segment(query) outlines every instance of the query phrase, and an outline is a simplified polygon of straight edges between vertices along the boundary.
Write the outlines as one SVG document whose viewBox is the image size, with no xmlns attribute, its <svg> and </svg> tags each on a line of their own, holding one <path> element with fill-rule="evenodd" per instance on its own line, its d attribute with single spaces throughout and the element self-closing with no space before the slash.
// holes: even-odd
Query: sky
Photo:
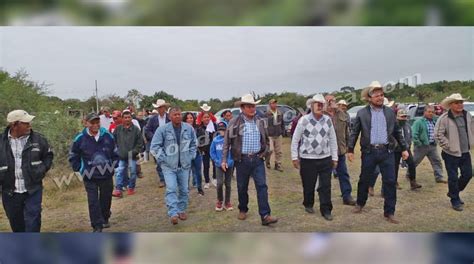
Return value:
<svg viewBox="0 0 474 264">
<path fill-rule="evenodd" d="M 94 94 L 96 79 L 98 83 L 99 96 L 110 94 L 125 96 L 128 90 L 136 89 L 147 96 L 162 90 L 182 99 L 206 100 L 211 98 L 230 99 L 253 91 L 257 94 L 288 91 L 307 95 L 338 90 L 343 86 L 366 87 L 373 79 L 385 84 L 418 74 L 420 83 L 427 83 L 443 80 L 472 80 L 474 76 L 474 28 L 464 27 L 233 27 L 0 27 L 0 68 L 12 73 L 22 69 L 29 73 L 32 80 L 49 84 L 50 95 L 66 98 L 86 99 Z"/>
</svg>

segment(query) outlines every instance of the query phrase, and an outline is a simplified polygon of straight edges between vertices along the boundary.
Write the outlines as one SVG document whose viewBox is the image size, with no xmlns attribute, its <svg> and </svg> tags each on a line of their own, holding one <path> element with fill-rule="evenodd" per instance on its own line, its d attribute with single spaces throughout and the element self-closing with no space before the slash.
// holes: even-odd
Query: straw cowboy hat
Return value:
<svg viewBox="0 0 474 264">
<path fill-rule="evenodd" d="M 156 102 L 156 104 L 153 104 L 154 109 L 155 108 L 158 108 L 163 106 L 168 107 L 170 106 L 170 104 L 165 102 L 166 101 L 162 99 L 158 99 Z"/>
<path fill-rule="evenodd" d="M 348 102 L 347 104 L 346 100 L 339 100 L 337 103 L 337 105 L 343 105 L 348 106 Z"/>
<path fill-rule="evenodd" d="M 311 105 L 310 106 L 314 103 L 318 102 L 320 103 L 324 103 L 322 104 L 326 103 L 326 101 L 323 95 L 321 94 L 317 94 L 315 95 L 307 101 L 307 104 Z"/>
<path fill-rule="evenodd" d="M 463 102 L 468 100 L 468 99 L 461 97 L 463 96 L 459 93 L 454 93 L 444 99 L 443 100 L 441 103 L 442 106 L 446 109 L 450 108 L 450 104 L 456 101 L 463 101 Z"/>
<path fill-rule="evenodd" d="M 380 89 L 384 90 L 383 86 L 377 81 L 372 81 L 369 85 L 369 86 L 363 89 L 361 93 L 361 99 L 365 101 L 368 101 L 369 95 L 374 91 L 378 89 Z"/>
<path fill-rule="evenodd" d="M 389 101 L 388 98 L 385 97 L 384 100 L 384 105 L 388 107 L 392 107 L 394 105 L 395 101 L 391 100 L 393 101 Z"/>
<path fill-rule="evenodd" d="M 242 105 L 248 104 L 252 105 L 256 105 L 260 103 L 262 101 L 260 100 L 255 101 L 255 100 L 251 94 L 247 94 L 242 96 L 240 101 L 235 102 L 234 104 L 236 107 L 240 107 Z"/>
<path fill-rule="evenodd" d="M 211 110 L 211 106 L 210 106 L 205 103 L 206 104 L 204 104 L 201 106 L 200 107 L 203 111 L 207 112 Z"/>
</svg>

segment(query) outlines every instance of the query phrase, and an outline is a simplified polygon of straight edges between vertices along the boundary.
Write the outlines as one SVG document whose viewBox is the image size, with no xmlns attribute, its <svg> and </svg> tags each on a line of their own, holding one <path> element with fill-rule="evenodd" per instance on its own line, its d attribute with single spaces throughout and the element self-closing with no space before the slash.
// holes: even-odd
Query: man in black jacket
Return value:
<svg viewBox="0 0 474 264">
<path fill-rule="evenodd" d="M 31 128 L 31 123 L 34 117 L 23 110 L 16 110 L 9 113 L 7 117 L 8 126 L 0 138 L 0 185 L 2 185 L 2 202 L 13 232 L 40 232 L 41 226 L 41 216 L 42 192 L 43 188 L 42 181 L 47 171 L 51 168 L 53 159 L 53 153 L 46 139 L 40 134 L 33 132 Z"/>
<path fill-rule="evenodd" d="M 357 204 L 354 213 L 361 213 L 367 201 L 369 184 L 373 180 L 375 167 L 378 165 L 381 171 L 384 188 L 384 215 L 387 221 L 391 223 L 400 223 L 394 217 L 396 201 L 396 186 L 394 148 L 398 142 L 401 151 L 403 160 L 406 160 L 409 156 L 406 143 L 402 134 L 401 130 L 396 121 L 395 113 L 391 108 L 384 106 L 384 91 L 379 82 L 373 81 L 371 85 L 363 90 L 362 97 L 369 102 L 368 106 L 358 111 L 355 119 L 348 146 L 348 160 L 352 162 L 354 158 L 354 149 L 360 133 L 361 137 L 360 143 L 362 155 L 361 170 L 361 176 L 358 183 L 358 187 Z"/>
</svg>

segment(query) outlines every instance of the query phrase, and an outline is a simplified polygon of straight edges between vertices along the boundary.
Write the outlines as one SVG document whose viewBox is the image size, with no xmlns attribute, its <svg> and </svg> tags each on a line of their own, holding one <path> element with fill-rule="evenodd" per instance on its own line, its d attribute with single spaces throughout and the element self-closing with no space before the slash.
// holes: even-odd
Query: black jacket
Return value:
<svg viewBox="0 0 474 264">
<path fill-rule="evenodd" d="M 22 172 L 25 182 L 25 187 L 30 194 L 42 189 L 42 181 L 47 171 L 51 168 L 54 155 L 46 139 L 40 134 L 32 131 L 23 150 L 22 157 Z M 0 185 L 2 185 L 2 190 L 8 192 L 13 192 L 15 189 L 15 162 L 8 137 L 9 128 L 7 127 L 0 138 Z"/>
<path fill-rule="evenodd" d="M 358 111 L 355 119 L 348 146 L 348 153 L 354 153 L 354 149 L 360 133 L 361 137 L 360 143 L 362 152 L 370 152 L 370 144 L 371 122 L 371 117 L 370 104 L 364 108 Z M 383 109 L 387 125 L 387 132 L 388 146 L 389 150 L 393 151 L 398 143 L 401 151 L 407 150 L 407 145 L 405 140 L 401 132 L 401 129 L 396 121 L 396 116 L 393 110 L 383 105 Z"/>
</svg>

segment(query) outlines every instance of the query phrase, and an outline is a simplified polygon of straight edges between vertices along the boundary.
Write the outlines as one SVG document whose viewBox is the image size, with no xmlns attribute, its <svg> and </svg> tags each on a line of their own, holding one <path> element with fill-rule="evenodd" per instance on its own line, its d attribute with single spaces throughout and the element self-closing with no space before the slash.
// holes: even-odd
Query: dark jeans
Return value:
<svg viewBox="0 0 474 264">
<path fill-rule="evenodd" d="M 394 215 L 396 203 L 396 183 L 394 163 L 394 153 L 386 148 L 380 149 L 371 149 L 370 152 L 362 152 L 361 175 L 358 184 L 357 204 L 360 206 L 365 206 L 368 196 L 368 190 L 370 183 L 374 181 L 375 176 L 374 173 L 377 165 L 379 166 L 382 177 L 384 196 L 384 215 Z"/>
<path fill-rule="evenodd" d="M 93 179 L 89 180 L 84 179 L 84 184 L 87 195 L 88 200 L 89 214 L 92 228 L 100 227 L 109 220 L 111 213 L 111 207 L 113 187 L 113 181 L 111 177 L 110 179 L 100 180 Z"/>
<path fill-rule="evenodd" d="M 346 158 L 345 155 L 339 155 L 338 158 L 338 165 L 336 169 L 336 173 L 338 177 L 341 193 L 343 200 L 346 201 L 350 199 L 351 197 L 352 187 L 350 181 L 350 177 L 347 170 Z"/>
<path fill-rule="evenodd" d="M 461 157 L 456 157 L 448 154 L 443 151 L 441 155 L 444 161 L 448 176 L 448 186 L 449 194 L 451 198 L 451 202 L 454 207 L 460 204 L 459 192 L 464 190 L 467 185 L 472 177 L 472 165 L 470 153 L 463 153 Z M 458 179 L 458 169 L 460 170 L 461 175 Z"/>
<path fill-rule="evenodd" d="M 253 177 L 256 190 L 257 194 L 257 200 L 259 209 L 259 213 L 263 221 L 266 216 L 271 214 L 271 210 L 268 201 L 268 188 L 266 182 L 265 165 L 263 159 L 256 156 L 250 157 L 242 156 L 242 160 L 235 163 L 236 170 L 237 174 L 237 181 L 238 193 L 239 205 L 238 207 L 241 212 L 248 212 L 248 199 L 249 201 L 248 192 L 248 188 L 250 177 Z"/>
<path fill-rule="evenodd" d="M 331 183 L 332 165 L 332 161 L 331 156 L 323 159 L 300 159 L 300 174 L 302 181 L 304 197 L 303 204 L 306 208 L 312 208 L 314 204 L 315 188 L 316 183 L 319 176 L 319 183 L 317 191 L 318 191 L 320 203 L 320 210 L 321 214 L 331 213 L 333 207 L 331 200 Z"/>
<path fill-rule="evenodd" d="M 203 168 L 203 172 L 206 184 L 210 182 L 210 175 L 209 177 L 210 167 L 210 166 L 212 162 L 213 172 L 212 178 L 215 179 L 216 179 L 216 168 L 214 162 L 211 160 L 210 155 L 209 153 L 204 153 L 202 154 Z"/>
<path fill-rule="evenodd" d="M 192 179 L 192 184 L 196 186 L 199 190 L 202 189 L 202 156 L 198 151 L 195 158 L 191 163 L 191 171 L 193 176 Z"/>
<path fill-rule="evenodd" d="M 411 151 L 409 150 L 408 149 L 409 156 L 407 160 L 406 161 L 408 168 L 408 173 L 407 175 L 411 181 L 416 179 L 416 165 L 414 161 L 414 157 Z M 400 162 L 402 158 L 402 152 L 394 152 L 394 156 L 395 160 L 394 159 L 395 173 L 395 177 L 397 183 L 398 181 L 398 176 L 400 164 Z"/>
<path fill-rule="evenodd" d="M 231 188 L 231 184 L 233 169 L 232 167 L 229 167 L 225 173 L 221 168 L 217 168 L 216 170 L 217 182 L 217 197 L 218 201 L 223 201 L 226 203 L 224 204 L 230 203 Z M 224 201 L 223 192 L 223 186 L 225 182 L 225 199 Z"/>
<path fill-rule="evenodd" d="M 31 194 L 27 193 L 18 193 L 2 191 L 2 200 L 4 209 L 9 220 L 10 225 L 13 232 L 40 232 L 41 226 L 42 196 L 43 190 L 41 189 Z"/>
</svg>

